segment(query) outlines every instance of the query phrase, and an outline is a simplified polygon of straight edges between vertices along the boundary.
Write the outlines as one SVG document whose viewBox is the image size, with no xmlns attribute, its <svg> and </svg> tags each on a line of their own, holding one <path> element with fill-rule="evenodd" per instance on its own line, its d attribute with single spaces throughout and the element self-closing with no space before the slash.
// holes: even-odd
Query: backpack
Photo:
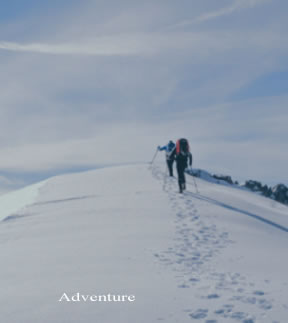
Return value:
<svg viewBox="0 0 288 323">
<path fill-rule="evenodd" d="M 179 139 L 176 144 L 176 155 L 179 156 L 188 157 L 188 156 L 190 152 L 189 144 L 187 139 L 181 138 L 183 139 Z"/>
</svg>

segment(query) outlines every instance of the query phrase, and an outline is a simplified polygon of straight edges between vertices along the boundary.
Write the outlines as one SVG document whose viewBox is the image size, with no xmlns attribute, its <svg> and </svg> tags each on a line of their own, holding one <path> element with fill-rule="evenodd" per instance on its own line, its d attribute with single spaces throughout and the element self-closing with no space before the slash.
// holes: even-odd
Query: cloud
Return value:
<svg viewBox="0 0 288 323">
<path fill-rule="evenodd" d="M 66 55 L 74 55 L 95 56 L 134 55 L 140 54 L 147 53 L 148 49 L 139 42 L 136 37 L 131 36 L 127 35 L 120 35 L 116 37 L 101 37 L 93 41 L 73 43 L 52 44 L 44 43 L 37 43 L 23 44 L 11 42 L 0 42 L 0 49 L 5 50 L 17 52 L 25 52 L 45 54 Z"/>
<path fill-rule="evenodd" d="M 208 106 L 218 104 L 234 92 L 271 67 L 265 59 L 265 53 L 269 50 L 273 51 L 269 58 L 273 63 L 272 56 L 278 62 L 276 52 L 287 44 L 282 37 L 273 34 L 252 32 L 248 35 L 244 32 L 208 32 L 138 33 L 133 36 L 145 47 L 155 50 L 154 55 L 137 57 L 58 55 L 12 55 L 11 60 L 1 64 L 0 89 L 0 126 L 2 130 L 0 138 L 0 146 L 15 145 L 29 143 L 45 143 L 94 136 L 102 131 L 101 124 L 108 127 L 116 120 L 121 124 L 129 120 L 135 124 L 145 120 L 157 120 L 162 117 L 167 120 L 200 106 L 204 109 Z M 120 39 L 115 34 L 114 39 Z"/>
<path fill-rule="evenodd" d="M 6 176 L 0 175 L 0 185 L 3 186 L 10 186 L 14 184 L 11 180 L 12 179 L 7 178 Z"/>
<path fill-rule="evenodd" d="M 212 19 L 220 17 L 226 15 L 228 15 L 240 9 L 247 7 L 248 2 L 247 1 L 245 6 L 244 2 L 245 4 L 245 1 L 241 0 L 233 3 L 231 6 L 225 7 L 216 11 L 207 13 L 202 15 L 198 17 L 193 20 L 194 23 L 198 23 L 206 21 Z"/>
<path fill-rule="evenodd" d="M 220 47 L 223 43 L 218 44 L 213 38 L 215 39 L 214 35 L 209 33 L 194 33 L 174 32 L 170 33 L 156 32 L 140 32 L 136 33 L 130 32 L 122 34 L 116 33 L 112 35 L 86 39 L 79 41 L 56 43 L 29 43 L 25 44 L 12 42 L 0 42 L 0 49 L 9 51 L 45 54 L 63 55 L 96 56 L 122 56 L 145 55 L 149 54 L 153 55 L 163 51 L 174 51 L 188 49 L 192 47 L 197 54 L 202 46 L 209 43 L 209 47 Z"/>
<path fill-rule="evenodd" d="M 11 177 L 8 175 L 0 175 L 0 195 L 4 194 L 12 190 L 14 190 L 22 186 L 25 186 L 25 181 L 20 179 L 21 178 L 17 178 L 17 176 L 11 176 Z"/>
<path fill-rule="evenodd" d="M 251 100 L 241 103 L 227 103 L 223 105 L 195 109 L 186 113 L 176 113 L 172 119 L 168 120 L 163 117 L 159 120 L 147 120 L 135 123 L 113 122 L 105 125 L 85 138 L 68 138 L 64 140 L 59 137 L 57 142 L 36 143 L 27 141 L 23 144 L 0 148 L 1 157 L 0 168 L 6 171 L 38 172 L 59 169 L 78 167 L 91 167 L 103 164 L 142 162 L 150 162 L 157 146 L 164 144 L 171 139 L 175 140 L 180 137 L 187 137 L 190 141 L 194 158 L 193 167 L 230 174 L 237 179 L 243 179 L 252 178 L 261 180 L 278 181 L 283 180 L 283 172 L 288 162 L 288 157 L 285 140 L 287 132 L 286 126 L 288 119 L 286 111 L 287 99 L 279 98 L 270 98 L 268 102 L 264 100 Z M 164 155 L 159 154 L 157 161 L 164 161 Z M 238 112 L 237 116 L 233 112 L 236 108 Z M 259 109 L 253 108 L 259 105 Z M 271 106 L 276 107 L 272 111 Z"/>
<path fill-rule="evenodd" d="M 0 41 L 0 51 L 3 50 L 15 52 L 46 54 L 69 56 L 94 56 L 99 57 L 136 56 L 151 57 L 160 54 L 169 55 L 178 53 L 182 55 L 186 52 L 186 56 L 190 55 L 191 59 L 199 59 L 202 61 L 218 53 L 224 52 L 229 50 L 251 48 L 271 49 L 276 46 L 282 48 L 287 48 L 285 40 L 285 34 L 260 31 L 251 32 L 248 36 L 246 32 L 238 31 L 231 32 L 225 31 L 191 31 L 187 32 L 181 31 L 159 32 L 129 32 L 121 34 L 116 33 L 111 35 L 94 38 L 89 38 L 71 42 L 65 41 L 61 43 L 21 43 Z"/>
<path fill-rule="evenodd" d="M 183 27 L 189 25 L 201 23 L 207 21 L 231 14 L 235 12 L 243 9 L 252 8 L 256 6 L 272 0 L 237 0 L 231 5 L 211 12 L 205 13 L 191 20 L 186 20 L 179 23 L 175 25 L 170 27 L 172 29 L 178 27 Z"/>
<path fill-rule="evenodd" d="M 280 177 L 288 161 L 283 141 L 287 134 L 285 114 L 279 107 L 287 108 L 288 97 L 258 101 L 241 98 L 241 102 L 228 102 L 235 92 L 248 85 L 260 76 L 287 65 L 286 19 L 283 8 L 276 5 L 272 15 L 268 14 L 269 7 L 246 20 L 244 8 L 253 7 L 264 2 L 243 0 L 223 9 L 202 14 L 204 3 L 184 0 L 180 6 L 173 0 L 149 1 L 146 8 L 146 3 L 112 2 L 102 0 L 101 6 L 93 0 L 92 8 L 82 8 L 81 14 L 75 11 L 74 15 L 66 14 L 56 23 L 51 16 L 42 29 L 27 32 L 7 34 L 1 30 L 1 41 L 0 110 L 0 168 L 13 171 L 43 171 L 68 167 L 87 166 L 112 162 L 149 161 L 158 144 L 164 144 L 167 140 L 185 136 L 190 139 L 195 155 L 195 166 L 233 174 L 257 173 L 258 178 Z M 166 30 L 165 26 L 184 20 L 187 15 L 192 18 L 188 22 L 216 20 L 212 27 L 208 24 L 192 31 Z M 224 27 L 218 17 L 238 12 L 244 17 Z M 270 170 L 278 161 L 282 167 Z M 227 2 L 218 0 L 217 7 Z M 265 165 L 258 167 L 263 158 Z M 191 12 L 197 17 L 193 21 Z"/>
</svg>

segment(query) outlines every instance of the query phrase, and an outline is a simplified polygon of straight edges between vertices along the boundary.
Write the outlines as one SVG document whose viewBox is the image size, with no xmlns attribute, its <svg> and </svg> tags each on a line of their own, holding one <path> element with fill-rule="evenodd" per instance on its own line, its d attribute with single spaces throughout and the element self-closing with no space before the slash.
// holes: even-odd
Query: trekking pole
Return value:
<svg viewBox="0 0 288 323">
<path fill-rule="evenodd" d="M 158 148 L 157 148 L 152 160 L 150 163 L 152 165 L 156 157 L 158 152 Z"/>
</svg>

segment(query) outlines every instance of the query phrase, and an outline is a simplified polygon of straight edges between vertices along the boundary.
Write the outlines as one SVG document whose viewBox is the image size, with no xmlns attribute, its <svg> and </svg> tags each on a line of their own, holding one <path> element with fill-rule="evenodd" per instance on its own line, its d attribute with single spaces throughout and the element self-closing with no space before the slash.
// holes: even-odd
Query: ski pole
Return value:
<svg viewBox="0 0 288 323">
<path fill-rule="evenodd" d="M 158 152 L 158 148 L 157 148 L 152 160 L 150 163 L 152 165 L 156 157 Z"/>
</svg>

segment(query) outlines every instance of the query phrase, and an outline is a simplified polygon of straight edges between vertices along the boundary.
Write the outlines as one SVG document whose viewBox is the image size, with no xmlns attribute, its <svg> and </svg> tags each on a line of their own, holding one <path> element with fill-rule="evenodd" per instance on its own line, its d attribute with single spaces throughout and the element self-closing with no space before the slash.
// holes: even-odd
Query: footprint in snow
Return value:
<svg viewBox="0 0 288 323">
<path fill-rule="evenodd" d="M 269 310 L 273 307 L 272 304 L 272 303 L 265 299 L 262 299 L 258 300 L 258 303 L 260 308 L 265 310 Z"/>
<path fill-rule="evenodd" d="M 233 300 L 240 301 L 246 304 L 257 305 L 258 307 L 259 308 L 265 310 L 269 310 L 273 308 L 272 302 L 264 298 L 258 298 L 254 296 L 250 297 L 240 296 L 234 296 L 230 299 Z M 259 293 L 261 294 L 256 294 L 258 296 L 262 296 L 264 292 Z M 253 293 L 255 296 L 255 292 Z"/>
<path fill-rule="evenodd" d="M 193 313 L 189 314 L 189 316 L 193 319 L 202 319 L 207 317 L 208 313 L 208 309 L 199 309 L 197 310 Z"/>
<path fill-rule="evenodd" d="M 182 284 L 177 287 L 179 288 L 189 288 L 189 285 L 185 284 Z"/>
<path fill-rule="evenodd" d="M 205 298 L 210 299 L 216 299 L 221 297 L 217 294 L 210 294 Z"/>
</svg>

